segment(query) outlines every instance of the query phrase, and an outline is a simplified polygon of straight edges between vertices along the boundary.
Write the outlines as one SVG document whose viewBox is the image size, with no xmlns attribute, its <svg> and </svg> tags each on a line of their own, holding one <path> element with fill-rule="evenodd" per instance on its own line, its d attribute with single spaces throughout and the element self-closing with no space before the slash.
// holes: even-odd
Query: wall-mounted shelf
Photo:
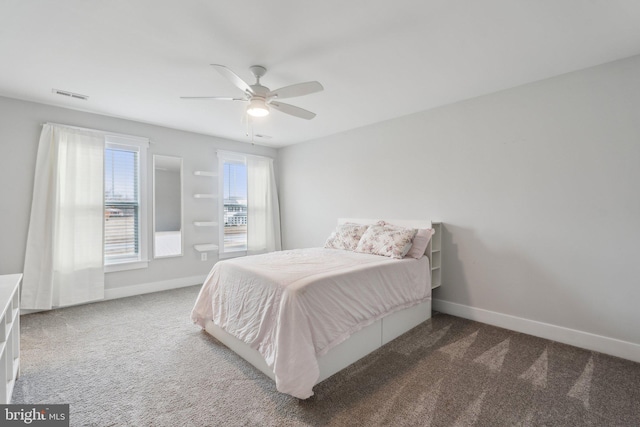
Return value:
<svg viewBox="0 0 640 427">
<path fill-rule="evenodd" d="M 217 222 L 207 221 L 194 221 L 194 225 L 198 227 L 214 227 L 218 225 L 218 223 Z"/>
<path fill-rule="evenodd" d="M 198 244 L 194 245 L 194 247 L 197 251 L 202 252 L 216 251 L 218 250 L 218 246 L 214 244 L 208 243 L 210 244 Z"/>
<path fill-rule="evenodd" d="M 432 228 L 434 229 L 434 233 L 431 239 L 430 245 L 431 257 L 430 256 L 431 264 L 431 280 L 432 290 L 442 285 L 441 279 L 442 280 L 441 274 L 442 252 L 442 222 L 432 222 Z"/>
<path fill-rule="evenodd" d="M 214 172 L 206 171 L 194 171 L 194 175 L 199 176 L 211 177 L 215 177 L 218 175 Z"/>
<path fill-rule="evenodd" d="M 194 245 L 194 249 L 199 252 L 209 252 L 218 251 L 218 246 L 212 243 L 206 243 L 204 244 L 198 244 Z M 193 224 L 197 227 L 214 227 L 218 226 L 218 223 L 214 221 L 194 221 Z M 195 176 L 206 177 L 217 177 L 217 173 L 209 171 L 197 170 L 193 172 Z M 197 193 L 192 196 L 196 199 L 215 199 L 218 197 L 216 194 L 206 193 Z M 203 260 L 206 260 L 206 255 L 203 254 Z"/>
</svg>

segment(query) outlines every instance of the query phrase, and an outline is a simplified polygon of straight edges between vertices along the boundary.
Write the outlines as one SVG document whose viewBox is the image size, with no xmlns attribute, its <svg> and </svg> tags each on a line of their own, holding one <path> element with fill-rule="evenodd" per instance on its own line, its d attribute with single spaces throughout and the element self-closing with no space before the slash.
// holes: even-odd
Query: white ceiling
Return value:
<svg viewBox="0 0 640 427">
<path fill-rule="evenodd" d="M 185 101 L 179 96 L 241 96 L 241 92 L 210 67 L 211 62 L 226 65 L 252 85 L 249 65 L 260 64 L 269 70 L 261 82 L 272 89 L 304 81 L 319 80 L 325 91 L 285 101 L 318 114 L 311 122 L 276 112 L 254 123 L 254 133 L 273 136 L 256 142 L 276 147 L 293 144 L 626 57 L 640 54 L 640 0 L 315 0 L 241 0 L 56 0 L 1 0 L 0 5 L 0 95 L 82 110 L 247 142 L 243 103 L 227 101 Z M 52 93 L 53 88 L 90 96 L 87 101 L 66 98 Z"/>
</svg>

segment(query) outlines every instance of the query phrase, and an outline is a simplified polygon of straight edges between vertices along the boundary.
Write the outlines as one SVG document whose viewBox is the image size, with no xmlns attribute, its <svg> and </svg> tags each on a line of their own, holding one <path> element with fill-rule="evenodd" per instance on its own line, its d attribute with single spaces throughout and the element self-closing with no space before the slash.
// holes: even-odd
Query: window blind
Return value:
<svg viewBox="0 0 640 427">
<path fill-rule="evenodd" d="M 140 231 L 139 210 L 139 153 L 136 149 L 110 148 L 105 148 L 105 180 L 104 184 L 105 194 L 104 198 L 105 202 L 104 253 L 106 262 L 122 262 L 140 259 L 139 235 Z"/>
</svg>

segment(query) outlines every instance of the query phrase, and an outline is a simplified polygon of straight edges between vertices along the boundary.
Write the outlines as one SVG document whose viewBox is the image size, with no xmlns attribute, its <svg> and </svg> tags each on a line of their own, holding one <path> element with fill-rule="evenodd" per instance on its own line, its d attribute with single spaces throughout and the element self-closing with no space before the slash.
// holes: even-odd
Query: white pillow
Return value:
<svg viewBox="0 0 640 427">
<path fill-rule="evenodd" d="M 424 255 L 427 247 L 431 238 L 435 231 L 429 228 L 430 229 L 418 229 L 417 233 L 413 239 L 412 245 L 410 249 L 405 256 L 405 258 L 409 257 L 419 259 Z"/>
<path fill-rule="evenodd" d="M 346 223 L 337 226 L 337 227 L 328 238 L 324 246 L 325 248 L 336 249 L 340 249 L 354 251 L 363 235 L 369 227 L 368 225 L 363 225 L 351 223 Z"/>
<path fill-rule="evenodd" d="M 363 235 L 359 242 L 355 251 L 365 253 L 390 257 L 399 259 L 403 258 L 410 249 L 412 245 L 412 241 L 418 230 L 394 226 L 381 221 L 376 224 L 369 227 Z"/>
</svg>

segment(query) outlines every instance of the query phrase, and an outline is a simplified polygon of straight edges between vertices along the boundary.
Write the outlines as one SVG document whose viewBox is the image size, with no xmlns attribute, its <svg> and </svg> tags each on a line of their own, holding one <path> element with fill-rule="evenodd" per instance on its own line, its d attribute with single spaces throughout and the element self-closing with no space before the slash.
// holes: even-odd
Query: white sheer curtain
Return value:
<svg viewBox="0 0 640 427">
<path fill-rule="evenodd" d="M 87 302 L 104 298 L 103 246 L 104 196 L 104 136 L 98 133 L 51 124 L 45 124 L 41 134 L 37 156 L 30 222 L 26 250 L 21 304 L 24 309 L 47 309 Z"/>
<path fill-rule="evenodd" d="M 281 250 L 280 221 L 278 198 L 273 163 L 273 159 L 254 156 L 247 156 L 247 245 L 247 254 L 254 254 Z"/>
</svg>

